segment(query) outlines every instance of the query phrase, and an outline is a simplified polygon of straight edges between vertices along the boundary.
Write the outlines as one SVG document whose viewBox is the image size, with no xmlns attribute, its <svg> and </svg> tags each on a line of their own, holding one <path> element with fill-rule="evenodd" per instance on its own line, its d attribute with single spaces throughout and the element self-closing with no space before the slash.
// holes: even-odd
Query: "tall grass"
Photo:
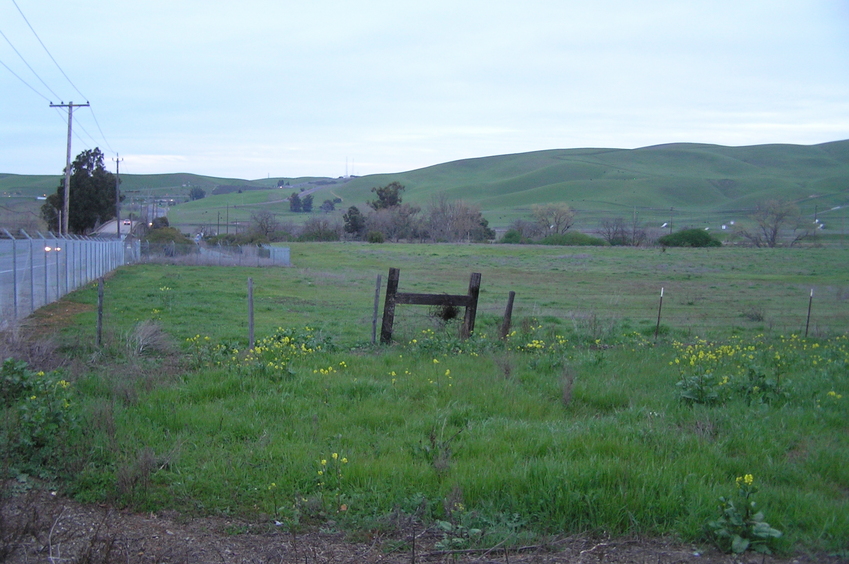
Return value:
<svg viewBox="0 0 849 564">
<path fill-rule="evenodd" d="M 630 250 L 597 251 L 576 260 L 567 290 L 550 266 L 564 251 L 539 248 L 520 252 L 485 247 L 324 245 L 293 246 L 293 269 L 235 269 L 144 265 L 120 270 L 107 284 L 107 326 L 119 335 L 152 318 L 183 347 L 181 351 L 132 356 L 120 337 L 74 380 L 76 405 L 86 422 L 69 451 L 77 453 L 64 469 L 67 488 L 82 500 L 113 501 L 146 510 L 172 508 L 187 512 L 235 514 L 297 527 L 330 521 L 352 529 L 384 528 L 399 514 L 482 529 L 487 543 L 520 543 L 534 535 L 568 532 L 620 535 L 669 534 L 687 540 L 710 540 L 707 522 L 718 517 L 719 497 L 733 494 L 736 477 L 752 473 L 761 489 L 758 501 L 771 525 L 786 533 L 773 548 L 838 551 L 849 541 L 849 513 L 845 492 L 849 486 L 847 343 L 845 337 L 811 338 L 756 334 L 759 328 L 715 330 L 712 341 L 698 341 L 686 327 L 674 326 L 656 343 L 652 326 L 614 315 L 635 282 L 663 263 L 685 274 L 696 259 L 702 260 L 695 292 L 732 280 L 775 305 L 792 303 L 787 287 L 839 280 L 844 265 L 800 254 L 796 265 L 773 253 L 652 255 Z M 467 270 L 484 270 L 483 306 L 475 338 L 458 342 L 456 328 L 415 313 L 401 320 L 396 346 L 375 348 L 369 342 L 374 273 L 389 265 L 401 265 L 401 291 L 462 291 Z M 712 351 L 722 343 L 743 347 L 758 359 L 785 358 L 780 389 L 774 396 L 736 391 L 711 404 L 687 402 L 677 384 L 692 373 L 712 375 L 700 382 L 714 390 L 726 375 L 741 386 L 755 360 L 689 363 L 685 350 Z M 256 280 L 259 336 L 279 335 L 247 354 L 242 278 L 248 274 Z M 512 336 L 504 343 L 494 338 L 502 294 L 512 287 L 535 302 L 520 308 Z M 89 317 L 85 313 L 64 337 L 65 352 L 83 351 Z M 575 311 L 571 289 L 588 286 L 584 313 Z M 69 298 L 91 304 L 94 289 L 86 289 Z M 799 271 L 816 263 L 818 276 L 808 279 Z M 616 273 L 626 271 L 635 276 L 617 286 Z M 286 334 L 297 347 L 275 349 Z M 731 256 L 741 265 L 741 273 L 727 264 Z M 279 325 L 312 330 L 274 331 Z"/>
</svg>

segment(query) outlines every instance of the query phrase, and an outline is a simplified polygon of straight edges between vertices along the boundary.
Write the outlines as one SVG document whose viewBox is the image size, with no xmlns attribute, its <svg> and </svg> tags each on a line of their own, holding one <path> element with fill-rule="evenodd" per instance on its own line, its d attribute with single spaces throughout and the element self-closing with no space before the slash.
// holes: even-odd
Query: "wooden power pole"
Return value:
<svg viewBox="0 0 849 564">
<path fill-rule="evenodd" d="M 61 229 L 60 235 L 68 235 L 69 203 L 69 192 L 71 168 L 70 166 L 71 162 L 72 126 L 72 116 L 74 107 L 87 107 L 91 105 L 87 102 L 84 104 L 75 104 L 69 101 L 68 105 L 64 103 L 56 104 L 51 103 L 50 107 L 68 107 L 68 126 L 67 141 L 66 162 L 64 184 L 64 196 L 62 220 L 63 225 Z"/>
<path fill-rule="evenodd" d="M 120 176 L 119 167 L 120 163 L 123 159 L 119 158 L 119 156 L 116 152 L 116 158 L 112 160 L 116 161 L 116 182 L 115 186 L 116 198 L 115 208 L 116 214 L 116 219 L 117 228 L 116 230 L 118 240 L 121 238 L 121 228 L 120 205 L 120 191 L 119 187 L 120 183 Z"/>
</svg>

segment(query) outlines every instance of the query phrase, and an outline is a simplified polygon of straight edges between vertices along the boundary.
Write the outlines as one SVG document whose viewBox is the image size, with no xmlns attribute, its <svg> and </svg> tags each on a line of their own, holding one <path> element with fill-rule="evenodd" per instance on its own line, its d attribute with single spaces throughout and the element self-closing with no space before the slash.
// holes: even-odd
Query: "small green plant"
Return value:
<svg viewBox="0 0 849 564">
<path fill-rule="evenodd" d="M 749 360 L 743 367 L 745 372 L 736 384 L 735 391 L 749 403 L 773 403 L 778 400 L 787 399 L 791 396 L 787 390 L 788 380 L 782 381 L 782 377 L 786 367 L 786 359 L 787 353 L 782 354 L 771 350 L 765 350 L 761 355 Z"/>
<path fill-rule="evenodd" d="M 0 368 L 0 399 L 6 415 L 1 438 L 7 451 L 19 457 L 19 461 L 26 465 L 33 464 L 40 466 L 54 454 L 56 449 L 63 445 L 67 436 L 78 427 L 79 417 L 72 403 L 72 386 L 59 372 L 32 371 L 25 362 L 7 358 Z"/>
<path fill-rule="evenodd" d="M 452 523 L 448 521 L 438 520 L 436 525 L 444 537 L 434 545 L 438 550 L 462 550 L 467 549 L 474 545 L 483 535 L 482 529 L 476 528 L 471 528 L 461 523 Z M 462 506 L 458 509 L 462 512 Z"/>
<path fill-rule="evenodd" d="M 324 498 L 325 504 L 332 503 L 332 509 L 336 512 L 344 512 L 348 510 L 348 505 L 344 501 L 343 487 L 344 481 L 344 476 L 343 469 L 348 463 L 347 457 L 341 455 L 337 452 L 332 452 L 329 458 L 321 458 L 319 461 L 319 467 L 317 471 L 317 485 L 321 493 L 323 498 L 325 493 L 331 494 L 333 500 Z"/>
<path fill-rule="evenodd" d="M 753 498 L 758 491 L 752 474 L 747 474 L 736 478 L 737 496 L 719 497 L 721 514 L 719 518 L 708 523 L 714 539 L 719 547 L 727 552 L 741 553 L 750 550 L 767 554 L 771 553 L 768 545 L 771 540 L 782 536 L 781 531 L 771 527 L 764 519 L 764 513 L 757 510 L 756 503 Z"/>
<path fill-rule="evenodd" d="M 684 374 L 681 379 L 677 384 L 679 391 L 679 396 L 682 401 L 692 404 L 701 404 L 710 405 L 719 402 L 720 398 L 718 387 L 727 382 L 727 377 L 723 380 L 717 381 L 716 377 L 710 372 L 698 372 L 694 374 Z"/>
</svg>

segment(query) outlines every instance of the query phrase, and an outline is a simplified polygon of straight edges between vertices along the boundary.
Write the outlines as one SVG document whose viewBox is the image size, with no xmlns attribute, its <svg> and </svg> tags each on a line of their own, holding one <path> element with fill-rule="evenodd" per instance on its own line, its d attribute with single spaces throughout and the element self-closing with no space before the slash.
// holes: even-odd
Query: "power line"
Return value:
<svg viewBox="0 0 849 564">
<path fill-rule="evenodd" d="M 77 88 L 64 71 L 49 51 L 36 32 L 18 5 L 15 0 L 11 0 L 28 26 L 48 55 L 62 74 L 80 96 L 87 99 L 87 97 Z"/>
<path fill-rule="evenodd" d="M 11 0 L 31 31 L 50 58 L 68 82 L 83 98 L 87 98 L 76 86 L 70 79 L 52 55 L 23 12 L 18 5 L 15 0 Z M 61 100 L 60 96 L 56 94 L 29 64 L 6 36 L 0 30 L 0 33 L 26 65 L 41 82 L 56 98 Z M 92 113 L 92 116 L 103 140 L 110 152 L 115 152 L 105 135 L 93 110 L 87 102 L 83 107 L 89 107 Z M 44 96 L 23 80 L 6 65 L 0 62 L 5 67 L 14 75 L 26 85 L 46 100 L 50 101 Z M 97 143 L 93 136 L 79 124 L 78 125 L 83 131 L 96 145 Z M 74 134 L 84 145 L 88 145 L 75 131 Z"/>
<path fill-rule="evenodd" d="M 58 99 L 59 97 L 47 84 L 38 74 L 27 61 L 23 56 L 12 43 L 6 35 L 0 29 L 0 33 L 6 41 L 24 63 L 47 89 Z"/>
<path fill-rule="evenodd" d="M 112 148 L 104 134 L 94 112 L 93 108 L 89 107 L 89 109 L 100 133 L 106 145 L 110 152 L 115 152 L 117 156 L 117 152 Z"/>
<path fill-rule="evenodd" d="M 4 62 L 0 61 L 0 65 L 4 66 L 10 73 L 21 81 L 25 85 L 45 100 L 49 102 L 50 100 L 33 87 L 18 75 L 7 65 Z"/>
</svg>

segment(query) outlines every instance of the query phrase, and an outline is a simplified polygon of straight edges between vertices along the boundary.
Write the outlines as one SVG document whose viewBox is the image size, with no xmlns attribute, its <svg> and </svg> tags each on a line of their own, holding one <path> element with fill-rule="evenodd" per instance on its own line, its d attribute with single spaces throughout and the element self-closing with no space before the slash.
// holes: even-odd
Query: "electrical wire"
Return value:
<svg viewBox="0 0 849 564">
<path fill-rule="evenodd" d="M 105 144 L 110 152 L 117 154 L 117 152 L 112 148 L 104 134 L 94 112 L 93 108 L 89 105 L 89 109 L 97 127 Z"/>
<path fill-rule="evenodd" d="M 88 99 L 76 86 L 71 80 L 47 48 L 15 0 L 11 0 L 31 31 L 55 65 L 68 82 L 81 97 L 87 100 Z M 115 152 L 108 141 L 91 106 L 88 106 L 100 134 L 106 146 L 111 152 Z M 45 83 L 20 54 L 11 43 L 5 35 L 3 36 L 21 58 L 27 66 L 45 86 L 57 99 L 61 98 Z M 93 136 L 86 131 L 84 127 L 78 123 L 79 127 L 97 144 Z M 81 140 L 88 148 L 88 143 L 84 142 L 77 134 L 77 138 Z M 4 64 L 8 70 L 9 67 Z M 39 94 L 46 99 L 43 95 Z"/>
<path fill-rule="evenodd" d="M 87 97 L 77 88 L 64 71 L 49 51 L 32 26 L 18 5 L 15 0 L 11 0 L 22 17 L 45 51 L 56 66 L 69 83 L 83 98 L 87 99 Z"/>
<path fill-rule="evenodd" d="M 11 68 L 2 61 L 0 61 L 0 65 L 4 67 L 14 76 L 39 96 L 46 101 L 50 102 L 50 100 L 45 96 L 28 83 L 11 69 Z"/>
<path fill-rule="evenodd" d="M 27 61 L 23 56 L 17 49 L 7 36 L 0 29 L 0 34 L 6 41 L 24 63 L 42 84 L 58 99 L 60 98 L 38 74 Z"/>
</svg>

